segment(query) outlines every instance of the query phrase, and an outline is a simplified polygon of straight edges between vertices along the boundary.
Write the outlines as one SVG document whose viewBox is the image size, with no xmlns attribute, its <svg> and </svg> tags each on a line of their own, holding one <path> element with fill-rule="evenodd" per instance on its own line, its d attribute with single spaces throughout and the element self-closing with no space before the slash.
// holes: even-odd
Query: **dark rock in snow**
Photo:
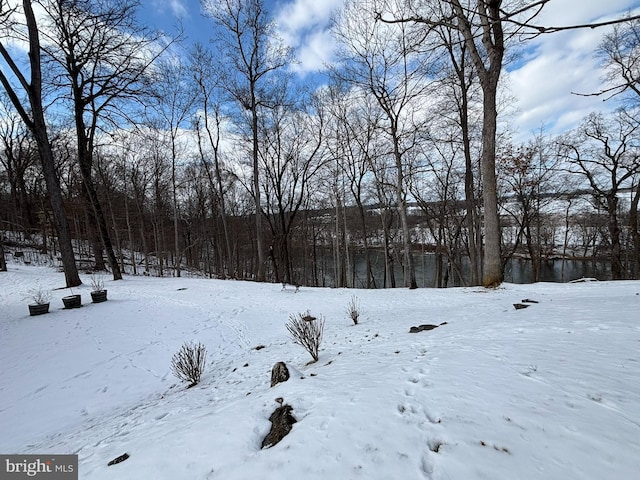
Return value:
<svg viewBox="0 0 640 480">
<path fill-rule="evenodd" d="M 286 381 L 290 378 L 290 374 L 288 368 L 284 362 L 278 362 L 272 367 L 271 378 L 271 387 L 275 386 L 276 384 L 281 383 Z"/>
<path fill-rule="evenodd" d="M 291 405 L 284 405 L 279 407 L 273 412 L 269 418 L 272 424 L 270 432 L 267 435 L 263 440 L 261 448 L 268 448 L 280 442 L 292 429 L 293 424 L 297 422 L 291 413 L 292 409 Z"/>
<path fill-rule="evenodd" d="M 108 463 L 107 465 L 110 466 L 120 463 L 124 461 L 129 458 L 129 456 L 126 452 L 122 455 L 117 457 L 109 462 Z"/>
<path fill-rule="evenodd" d="M 523 303 L 530 303 L 535 304 L 539 303 L 538 301 L 530 299 L 524 299 L 520 301 Z"/>
<path fill-rule="evenodd" d="M 424 324 L 419 326 L 414 326 L 410 328 L 409 333 L 418 333 L 422 331 L 435 329 L 439 326 L 437 325 L 428 324 Z"/>
<path fill-rule="evenodd" d="M 515 303 L 517 304 L 513 304 L 514 308 L 517 310 L 526 308 L 530 306 L 531 305 L 527 304 Z"/>
</svg>

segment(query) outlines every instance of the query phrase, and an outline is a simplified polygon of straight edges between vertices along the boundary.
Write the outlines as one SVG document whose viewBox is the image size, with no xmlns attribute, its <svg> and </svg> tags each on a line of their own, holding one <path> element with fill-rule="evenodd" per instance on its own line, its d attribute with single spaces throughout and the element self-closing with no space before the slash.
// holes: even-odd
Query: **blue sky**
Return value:
<svg viewBox="0 0 640 480">
<path fill-rule="evenodd" d="M 527 136 L 543 127 L 550 133 L 559 133 L 574 126 L 592 110 L 614 108 L 613 102 L 604 105 L 600 98 L 575 96 L 572 92 L 589 93 L 601 88 L 601 74 L 594 53 L 606 29 L 584 29 L 542 36 L 527 43 L 519 61 L 508 68 L 503 77 L 510 93 L 517 99 L 510 120 L 522 137 Z M 332 61 L 333 41 L 328 31 L 331 15 L 343 6 L 344 0 L 267 0 L 266 5 L 278 24 L 280 33 L 284 40 L 297 51 L 298 64 L 294 68 L 303 79 L 323 70 L 325 63 Z M 615 18 L 632 9 L 640 9 L 640 0 L 553 0 L 547 4 L 538 20 L 539 24 L 556 26 L 588 23 Z M 200 15 L 200 0 L 143 0 L 142 18 L 151 25 L 171 31 L 180 17 L 190 41 L 207 41 L 211 35 L 211 22 Z"/>
<path fill-rule="evenodd" d="M 332 13 L 341 7 L 345 0 L 266 0 L 265 4 L 268 11 L 278 24 L 280 36 L 297 51 L 299 64 L 293 68 L 300 74 L 313 73 L 323 69 L 324 63 L 331 60 L 332 42 L 328 27 Z M 145 23 L 170 32 L 174 29 L 180 18 L 186 34 L 190 42 L 200 41 L 206 43 L 211 36 L 211 21 L 201 16 L 200 0 L 142 0 L 141 18 Z"/>
</svg>

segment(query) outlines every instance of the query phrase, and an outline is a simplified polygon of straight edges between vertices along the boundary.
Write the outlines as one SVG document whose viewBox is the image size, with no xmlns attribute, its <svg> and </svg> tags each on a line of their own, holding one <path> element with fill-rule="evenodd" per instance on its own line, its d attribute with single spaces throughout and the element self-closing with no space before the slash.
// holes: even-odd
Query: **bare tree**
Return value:
<svg viewBox="0 0 640 480">
<path fill-rule="evenodd" d="M 0 144 L 3 148 L 0 152 L 0 163 L 5 169 L 10 188 L 11 206 L 8 213 L 12 214 L 14 228 L 20 229 L 29 239 L 36 220 L 33 199 L 29 194 L 29 176 L 33 173 L 29 171 L 38 163 L 37 146 L 34 141 L 32 135 L 11 104 L 7 97 L 3 96 L 0 102 L 2 106 L 0 111 L 4 121 L 0 125 Z"/>
<path fill-rule="evenodd" d="M 205 11 L 214 21 L 219 29 L 216 41 L 224 57 L 229 62 L 223 69 L 223 86 L 237 103 L 240 109 L 239 116 L 248 120 L 251 142 L 252 171 L 253 175 L 252 190 L 255 206 L 256 249 L 257 259 L 256 280 L 265 281 L 265 258 L 262 220 L 261 189 L 259 161 L 259 118 L 263 109 L 271 107 L 273 99 L 270 87 L 270 78 L 291 62 L 291 52 L 275 35 L 274 26 L 269 20 L 263 0 L 201 0 Z"/>
<path fill-rule="evenodd" d="M 308 102 L 313 107 L 295 109 L 284 106 L 272 108 L 269 115 L 265 116 L 266 124 L 261 124 L 261 143 L 263 144 L 261 158 L 264 170 L 265 184 L 264 189 L 267 218 L 274 240 L 271 250 L 278 282 L 297 283 L 298 279 L 294 277 L 291 260 L 290 243 L 292 231 L 298 213 L 308 196 L 309 183 L 322 167 L 323 163 L 324 120 L 325 114 L 321 104 L 313 99 Z"/>
<path fill-rule="evenodd" d="M 180 213 L 178 199 L 178 170 L 179 164 L 186 154 L 186 146 L 180 139 L 187 123 L 190 119 L 195 105 L 196 95 L 189 78 L 186 65 L 175 57 L 161 63 L 156 72 L 156 81 L 153 87 L 154 95 L 153 105 L 151 109 L 157 116 L 154 126 L 160 132 L 167 132 L 169 139 L 171 170 L 172 198 L 174 234 L 174 246 L 175 250 L 174 265 L 176 276 L 181 277 L 181 269 L 182 251 L 179 230 Z"/>
<path fill-rule="evenodd" d="M 385 274 L 383 282 L 383 289 L 388 287 L 395 288 L 396 286 L 395 269 L 394 265 L 397 257 L 396 240 L 397 206 L 395 187 L 396 183 L 393 178 L 393 169 L 389 168 L 387 155 L 377 155 L 368 158 L 371 163 L 371 171 L 374 177 L 377 202 L 382 231 L 382 240 L 384 252 L 385 270 Z"/>
<path fill-rule="evenodd" d="M 519 2 L 508 3 L 501 0 L 445 0 L 423 2 L 410 14 L 403 17 L 394 13 L 377 12 L 376 18 L 386 23 L 403 23 L 407 22 L 423 24 L 430 28 L 445 27 L 457 30 L 461 34 L 477 74 L 483 94 L 483 107 L 481 172 L 483 192 L 485 237 L 483 264 L 483 285 L 488 286 L 497 285 L 503 281 L 501 254 L 500 225 L 498 208 L 495 163 L 497 128 L 497 93 L 508 37 L 522 31 L 549 0 L 544 0 L 523 6 Z M 512 27 L 505 32 L 507 26 Z"/>
<path fill-rule="evenodd" d="M 610 32 L 605 35 L 596 53 L 604 62 L 604 79 L 605 84 L 599 91 L 592 93 L 577 93 L 583 96 L 600 96 L 607 100 L 617 97 L 630 101 L 636 106 L 640 100 L 640 18 L 629 16 L 620 20 L 624 22 L 615 24 Z"/>
<path fill-rule="evenodd" d="M 73 109 L 78 150 L 78 161 L 88 199 L 92 207 L 91 216 L 98 229 L 115 281 L 122 278 L 120 270 L 113 248 L 104 212 L 97 193 L 93 178 L 93 157 L 101 122 L 113 121 L 115 116 L 122 117 L 122 101 L 136 99 L 143 94 L 148 85 L 146 76 L 149 66 L 159 56 L 157 45 L 158 38 L 140 27 L 135 20 L 136 0 L 109 0 L 97 3 L 89 0 L 49 0 L 42 3 L 48 15 L 47 41 L 44 47 L 50 63 L 59 72 L 54 81 L 55 87 L 68 90 L 63 97 L 69 99 Z"/>
<path fill-rule="evenodd" d="M 630 105 L 637 107 L 640 103 L 640 18 L 630 16 L 627 23 L 615 25 L 610 33 L 605 36 L 598 50 L 598 55 L 605 60 L 605 78 L 606 86 L 598 92 L 589 95 L 605 96 L 606 100 L 620 95 L 623 102 L 628 101 Z M 640 278 L 640 231 L 638 219 L 638 207 L 640 200 L 640 180 L 636 179 L 631 189 L 632 195 L 629 216 L 629 226 L 634 247 L 633 278 Z"/>
<path fill-rule="evenodd" d="M 447 287 L 450 275 L 454 269 L 461 275 L 461 268 L 457 259 L 460 255 L 459 241 L 462 229 L 462 222 L 456 222 L 456 208 L 461 203 L 457 200 L 461 194 L 462 176 L 458 173 L 462 171 L 461 163 L 463 156 L 460 151 L 463 147 L 451 138 L 445 138 L 446 129 L 439 128 L 437 138 L 431 131 L 431 137 L 422 141 L 422 147 L 413 166 L 410 190 L 418 205 L 425 215 L 425 223 L 435 243 L 435 260 L 434 283 L 436 287 Z M 457 137 L 458 130 L 449 128 L 447 133 L 452 137 Z"/>
<path fill-rule="evenodd" d="M 6 72 L 0 69 L 0 81 L 22 120 L 32 133 L 37 144 L 40 161 L 43 169 L 59 243 L 61 256 L 67 288 L 81 284 L 72 247 L 70 230 L 68 224 L 51 144 L 48 133 L 43 100 L 43 86 L 40 35 L 31 0 L 23 0 L 20 14 L 24 16 L 24 25 L 15 19 L 17 8 L 10 8 L 8 1 L 0 0 L 0 26 L 2 30 L 0 41 L 0 53 L 12 76 L 19 82 L 16 87 Z M 28 61 L 31 78 L 27 78 L 20 68 L 20 64 L 9 52 L 6 45 L 16 37 L 25 40 L 29 47 Z M 26 101 L 21 98 L 21 92 L 28 97 Z"/>
<path fill-rule="evenodd" d="M 131 140 L 136 143 L 137 148 L 132 151 L 136 154 L 131 156 L 130 161 L 124 160 L 123 170 L 124 182 L 130 183 L 133 197 L 133 201 L 136 208 L 138 219 L 138 231 L 140 238 L 141 248 L 144 259 L 144 268 L 143 273 L 147 275 L 150 273 L 149 242 L 147 239 L 147 228 L 150 222 L 147 219 L 148 198 L 152 182 L 152 177 L 154 170 L 150 154 L 145 147 L 146 142 L 143 135 L 136 135 Z"/>
<path fill-rule="evenodd" d="M 636 279 L 640 278 L 640 227 L 638 217 L 639 217 L 640 195 L 640 174 L 635 176 L 632 180 L 631 193 L 632 196 L 629 214 L 629 228 L 633 243 L 633 249 L 632 258 L 634 259 L 632 269 L 632 278 Z"/>
<path fill-rule="evenodd" d="M 512 216 L 518 226 L 511 253 L 503 255 L 505 262 L 516 252 L 522 242 L 531 261 L 533 282 L 540 281 L 541 261 L 545 255 L 543 237 L 543 230 L 549 226 L 544 224 L 544 207 L 561 194 L 564 189 L 559 183 L 553 181 L 558 174 L 557 166 L 558 158 L 551 154 L 549 144 L 543 137 L 539 136 L 527 145 L 516 147 L 507 144 L 499 153 L 497 163 L 499 178 L 498 183 L 502 190 L 502 208 Z"/>
<path fill-rule="evenodd" d="M 202 108 L 202 114 L 194 119 L 201 161 L 212 191 L 216 194 L 220 217 L 222 224 L 226 256 L 225 261 L 227 274 L 235 278 L 235 271 L 233 267 L 233 256 L 225 195 L 225 186 L 223 182 L 223 175 L 221 133 L 225 119 L 222 113 L 222 103 L 219 97 L 220 92 L 219 77 L 212 53 L 200 45 L 197 45 L 191 55 L 192 70 L 195 82 L 198 87 L 200 96 L 199 101 Z M 213 162 L 205 155 L 204 138 L 210 150 Z"/>
<path fill-rule="evenodd" d="M 477 95 L 478 86 L 477 74 L 469 57 L 468 48 L 461 31 L 441 25 L 435 30 L 440 38 L 440 42 L 447 55 L 442 59 L 440 84 L 445 88 L 437 90 L 442 96 L 441 105 L 437 110 L 443 112 L 452 112 L 451 116 L 445 113 L 440 119 L 457 126 L 459 134 L 449 138 L 449 141 L 460 143 L 465 162 L 464 188 L 466 212 L 465 222 L 467 231 L 467 247 L 471 270 L 470 285 L 478 285 L 482 283 L 482 231 L 478 206 L 476 185 L 477 159 L 478 130 L 475 125 L 481 123 L 474 105 L 478 102 Z"/>
<path fill-rule="evenodd" d="M 426 126 L 426 116 L 420 100 L 428 91 L 429 84 L 424 65 L 430 59 L 416 52 L 415 35 L 410 26 L 404 23 L 388 24 L 381 22 L 368 23 L 365 18 L 374 16 L 374 10 L 354 1 L 347 3 L 336 29 L 336 34 L 344 46 L 339 55 L 346 60 L 335 74 L 346 81 L 354 84 L 375 98 L 384 115 L 385 122 L 380 125 L 390 140 L 392 157 L 396 168 L 395 179 L 396 198 L 402 226 L 405 270 L 404 283 L 406 287 L 417 288 L 411 238 L 407 210 L 406 160 L 405 154 L 415 146 L 417 133 Z"/>
<path fill-rule="evenodd" d="M 570 163 L 570 172 L 583 175 L 592 190 L 596 206 L 606 212 L 608 219 L 608 228 L 610 247 L 611 271 L 613 279 L 622 279 L 627 277 L 626 269 L 623 264 L 621 250 L 621 230 L 619 216 L 620 201 L 619 194 L 623 188 L 632 186 L 640 169 L 640 152 L 637 147 L 640 129 L 634 114 L 621 110 L 610 119 L 596 113 L 590 115 L 581 125 L 574 140 L 566 139 L 560 141 L 560 155 Z"/>
<path fill-rule="evenodd" d="M 326 102 L 329 115 L 326 146 L 331 155 L 335 159 L 347 180 L 349 189 L 358 209 L 363 248 L 365 257 L 365 288 L 375 288 L 376 284 L 372 269 L 370 239 L 367 224 L 367 208 L 366 210 L 368 180 L 371 176 L 372 158 L 378 155 L 379 120 L 380 111 L 375 100 L 359 95 L 357 89 L 351 89 L 345 82 L 337 82 L 327 88 L 323 101 Z"/>
</svg>

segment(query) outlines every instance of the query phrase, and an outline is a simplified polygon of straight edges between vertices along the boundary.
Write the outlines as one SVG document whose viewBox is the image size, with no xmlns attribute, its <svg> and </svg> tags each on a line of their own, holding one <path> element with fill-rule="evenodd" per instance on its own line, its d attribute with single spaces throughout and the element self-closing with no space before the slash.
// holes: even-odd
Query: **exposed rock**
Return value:
<svg viewBox="0 0 640 480">
<path fill-rule="evenodd" d="M 531 299 L 527 299 L 529 298 L 521 300 L 522 303 L 530 303 L 535 304 L 539 303 L 538 301 Z"/>
<path fill-rule="evenodd" d="M 531 305 L 527 304 L 515 303 L 517 304 L 513 304 L 514 308 L 517 310 L 526 308 L 530 306 Z"/>
<path fill-rule="evenodd" d="M 434 329 L 438 327 L 438 325 L 428 324 L 424 324 L 419 326 L 414 326 L 410 328 L 409 333 L 418 333 L 422 331 Z"/>
<path fill-rule="evenodd" d="M 124 461 L 129 458 L 129 456 L 126 452 L 122 455 L 117 457 L 109 462 L 108 463 L 107 465 L 110 466 L 120 463 Z"/>
<path fill-rule="evenodd" d="M 288 368 L 284 362 L 278 362 L 272 367 L 271 378 L 271 387 L 272 387 L 278 384 L 286 381 L 290 378 L 290 374 Z"/>
<path fill-rule="evenodd" d="M 293 424 L 297 422 L 291 413 L 292 409 L 291 405 L 284 405 L 279 407 L 273 412 L 269 418 L 272 424 L 271 429 L 267 436 L 263 439 L 261 448 L 268 448 L 278 443 L 291 431 Z"/>
</svg>

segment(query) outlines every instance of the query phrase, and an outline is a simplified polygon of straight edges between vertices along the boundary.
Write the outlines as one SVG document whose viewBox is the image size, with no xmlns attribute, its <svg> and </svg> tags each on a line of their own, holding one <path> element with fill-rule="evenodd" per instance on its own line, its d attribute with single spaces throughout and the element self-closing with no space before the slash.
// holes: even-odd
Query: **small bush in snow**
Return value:
<svg viewBox="0 0 640 480">
<path fill-rule="evenodd" d="M 93 291 L 103 291 L 104 289 L 104 280 L 102 275 L 100 274 L 95 274 L 95 273 L 91 275 L 91 283 Z"/>
<path fill-rule="evenodd" d="M 36 304 L 45 304 L 50 302 L 51 297 L 51 293 L 47 290 L 40 286 L 36 287 L 36 288 L 29 290 L 29 294 L 27 298 L 30 298 Z"/>
<path fill-rule="evenodd" d="M 349 317 L 353 321 L 354 325 L 358 324 L 360 313 L 360 305 L 359 300 L 356 296 L 352 296 L 350 301 L 346 308 L 346 312 Z"/>
<path fill-rule="evenodd" d="M 324 326 L 324 317 L 317 318 L 310 315 L 309 310 L 305 313 L 300 313 L 296 315 L 290 315 L 289 320 L 286 327 L 295 343 L 300 345 L 307 350 L 312 357 L 314 361 L 318 361 L 318 353 L 323 334 Z"/>
<path fill-rule="evenodd" d="M 178 352 L 173 355 L 171 362 L 171 369 L 175 376 L 181 380 L 189 383 L 189 387 L 195 386 L 200 380 L 205 367 L 206 355 L 206 347 L 202 344 L 184 343 Z"/>
</svg>

